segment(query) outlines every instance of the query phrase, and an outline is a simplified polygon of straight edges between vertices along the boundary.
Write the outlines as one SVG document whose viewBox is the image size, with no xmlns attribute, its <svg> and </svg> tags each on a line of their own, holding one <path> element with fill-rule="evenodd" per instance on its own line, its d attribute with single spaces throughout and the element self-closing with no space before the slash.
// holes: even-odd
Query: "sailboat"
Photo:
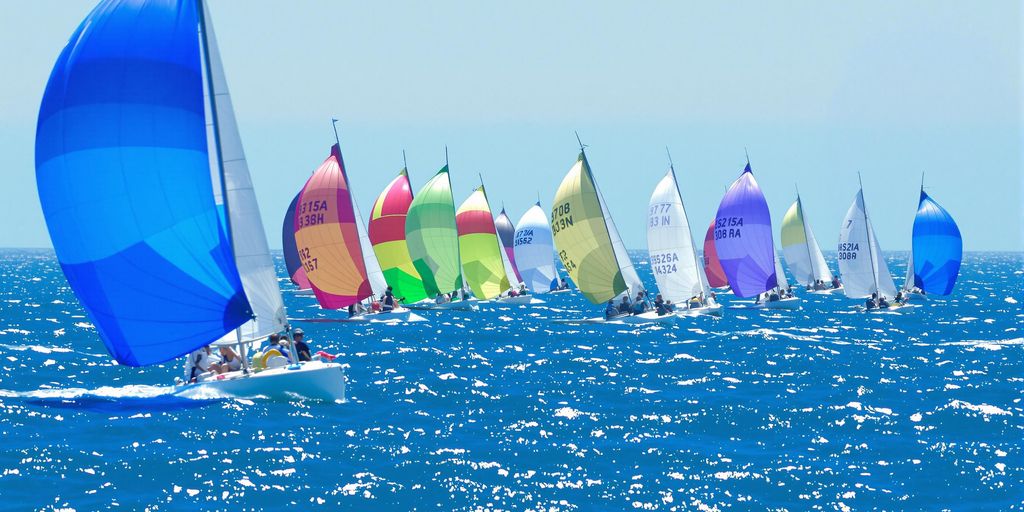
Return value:
<svg viewBox="0 0 1024 512">
<path fill-rule="evenodd" d="M 912 294 L 917 297 L 925 298 L 929 295 L 950 295 L 954 287 L 958 276 L 963 254 L 963 244 L 961 235 L 957 225 L 949 213 L 930 197 L 923 189 L 923 176 L 919 203 L 913 226 L 911 255 L 908 262 L 906 278 L 903 285 L 904 294 Z"/>
<path fill-rule="evenodd" d="M 840 273 L 844 284 L 844 293 L 848 298 L 859 299 L 870 297 L 874 294 L 891 301 L 889 310 L 901 306 L 894 301 L 897 290 L 877 240 L 866 209 L 862 184 L 841 226 L 837 255 Z"/>
<path fill-rule="evenodd" d="M 462 261 L 463 278 L 476 297 L 481 300 L 493 299 L 510 289 L 511 284 L 503 264 L 500 245 L 484 187 L 481 183 L 456 210 L 456 224 L 458 233 L 459 251 Z"/>
<path fill-rule="evenodd" d="M 527 210 L 519 220 L 515 228 L 514 241 L 514 255 L 523 281 L 532 293 L 553 293 L 569 291 L 568 289 L 558 290 L 559 284 L 559 279 L 554 262 L 554 247 L 551 228 L 547 215 L 538 200 L 536 204 Z"/>
<path fill-rule="evenodd" d="M 777 279 L 777 285 L 772 291 L 779 296 L 778 300 L 761 301 L 752 306 L 756 309 L 800 309 L 800 299 L 795 296 L 783 297 L 783 290 L 789 290 L 790 285 L 784 270 L 778 250 L 773 250 L 774 254 L 774 266 Z"/>
<path fill-rule="evenodd" d="M 787 211 L 782 221 L 781 234 L 782 251 L 788 266 L 797 282 L 813 293 L 820 294 L 828 294 L 841 290 L 843 286 L 833 287 L 834 277 L 827 265 L 823 255 L 806 219 L 801 200 L 798 192 L 796 200 Z"/>
<path fill-rule="evenodd" d="M 775 299 L 764 305 L 759 304 L 761 300 L 755 301 L 755 307 L 788 308 L 795 302 L 795 298 L 781 299 L 779 273 L 776 263 L 777 258 L 773 240 L 770 215 L 767 203 L 754 177 L 748 161 L 741 175 L 729 187 L 718 208 L 714 227 L 715 249 L 732 290 L 736 296 L 741 298 L 758 297 L 763 293 L 774 290 Z"/>
<path fill-rule="evenodd" d="M 210 18 L 202 0 L 183 0 L 176 2 L 103 2 L 82 22 L 57 60 L 45 91 L 39 115 L 36 142 L 37 187 L 55 252 L 69 283 L 89 315 L 109 353 L 122 365 L 145 366 L 168 361 L 210 344 L 234 345 L 240 351 L 244 370 L 213 376 L 205 373 L 199 382 L 177 387 L 183 394 L 200 388 L 235 395 L 344 400 L 345 383 L 341 364 L 315 361 L 256 371 L 250 370 L 247 349 L 287 327 L 286 314 L 252 186 Z"/>
<path fill-rule="evenodd" d="M 729 291 L 729 286 L 728 279 L 718 257 L 714 241 L 714 235 L 715 221 L 713 220 L 709 225 L 704 240 L 702 257 L 704 273 L 711 288 L 719 290 L 719 293 L 724 293 Z"/>
<path fill-rule="evenodd" d="M 362 227 L 362 219 L 354 200 L 338 141 L 331 147 L 330 154 L 307 181 L 300 194 L 295 219 L 295 239 L 301 261 L 320 306 L 329 310 L 349 308 L 349 317 L 343 320 L 359 321 L 402 322 L 424 320 L 405 308 L 397 307 L 390 311 L 383 311 L 371 301 L 385 293 L 386 286 L 380 267 L 371 251 L 369 239 Z"/>
<path fill-rule="evenodd" d="M 422 280 L 411 259 L 405 236 L 407 214 L 413 199 L 406 165 L 397 177 L 383 190 L 374 203 L 368 227 L 368 235 L 387 284 L 392 287 L 394 296 L 403 303 L 413 303 L 426 299 L 427 295 Z"/>
<path fill-rule="evenodd" d="M 456 213 L 447 162 L 421 189 L 411 202 L 406 218 L 405 233 L 409 253 L 415 268 L 421 278 L 427 299 L 406 305 L 409 309 L 436 309 L 477 310 L 476 299 L 467 298 L 464 288 L 458 231 L 455 218 Z M 432 299 L 449 295 L 453 298 L 444 301 Z"/>
<path fill-rule="evenodd" d="M 703 274 L 703 266 L 697 257 L 688 220 L 682 200 L 673 166 L 670 161 L 669 170 L 655 188 L 649 201 L 647 236 L 650 265 L 662 297 L 675 305 L 677 314 L 690 316 L 703 315 L 721 316 L 723 307 L 712 299 L 707 279 Z M 691 306 L 691 297 L 699 299 Z"/>
<path fill-rule="evenodd" d="M 578 158 L 564 178 L 556 192 L 550 216 L 554 242 L 563 265 L 585 298 L 594 305 L 602 305 L 621 297 L 634 298 L 637 293 L 645 290 L 627 253 L 594 179 L 582 143 Z M 601 317 L 578 320 L 557 320 L 558 323 L 601 323 L 611 320 L 626 323 L 670 322 L 679 317 L 674 315 L 658 316 L 655 311 L 648 311 L 638 315 L 625 314 L 611 318 Z"/>
<path fill-rule="evenodd" d="M 512 285 L 515 286 L 524 283 L 517 265 L 514 250 L 515 227 L 508 216 L 503 205 L 499 214 L 494 220 L 495 229 L 504 253 L 503 260 L 506 272 Z"/>
<path fill-rule="evenodd" d="M 296 246 L 294 234 L 295 230 L 294 217 L 300 194 L 296 194 L 286 210 L 282 228 L 282 247 L 286 270 L 290 280 L 298 288 L 292 291 L 297 295 L 313 297 L 314 294 L 301 262 Z"/>
</svg>

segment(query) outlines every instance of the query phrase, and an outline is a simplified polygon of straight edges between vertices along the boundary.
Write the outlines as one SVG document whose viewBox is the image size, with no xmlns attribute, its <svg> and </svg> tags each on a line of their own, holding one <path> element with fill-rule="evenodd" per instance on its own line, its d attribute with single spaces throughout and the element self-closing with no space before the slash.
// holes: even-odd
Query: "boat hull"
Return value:
<svg viewBox="0 0 1024 512">
<path fill-rule="evenodd" d="M 683 309 L 675 311 L 675 315 L 682 317 L 707 316 L 713 316 L 720 317 L 723 315 L 724 307 L 720 304 L 711 304 L 713 305 L 699 307 L 695 308 Z"/>
<path fill-rule="evenodd" d="M 423 322 L 427 319 L 406 308 L 400 308 L 389 312 L 368 313 L 344 319 L 340 321 L 355 323 L 400 323 Z"/>
<path fill-rule="evenodd" d="M 176 395 L 201 397 L 205 396 L 262 397 L 277 400 L 287 400 L 297 398 L 331 401 L 344 401 L 346 387 L 344 370 L 341 364 L 330 362 L 312 361 L 256 372 L 252 372 L 247 375 L 240 371 L 227 373 L 203 381 L 183 385 L 174 391 Z"/>
<path fill-rule="evenodd" d="M 497 299 L 496 302 L 504 304 L 517 304 L 521 305 L 538 304 L 542 304 L 545 302 L 530 295 L 521 295 L 514 297 L 506 297 Z"/>
<path fill-rule="evenodd" d="M 440 304 L 434 303 L 433 301 L 427 300 L 411 304 L 406 304 L 405 307 L 409 309 L 420 310 L 451 310 L 474 311 L 478 310 L 477 299 L 467 299 L 458 301 L 448 302 Z"/>
<path fill-rule="evenodd" d="M 801 300 L 797 297 L 789 297 L 789 298 L 755 304 L 753 307 L 756 309 L 786 309 L 791 310 L 800 309 L 801 305 Z"/>
<path fill-rule="evenodd" d="M 612 318 L 596 317 L 581 319 L 556 319 L 551 321 L 555 323 L 566 324 L 620 324 L 637 325 L 660 324 L 671 324 L 676 322 L 679 317 L 673 314 L 662 315 L 660 316 L 654 311 L 649 311 L 638 315 L 633 315 L 629 314 L 617 316 Z"/>
</svg>

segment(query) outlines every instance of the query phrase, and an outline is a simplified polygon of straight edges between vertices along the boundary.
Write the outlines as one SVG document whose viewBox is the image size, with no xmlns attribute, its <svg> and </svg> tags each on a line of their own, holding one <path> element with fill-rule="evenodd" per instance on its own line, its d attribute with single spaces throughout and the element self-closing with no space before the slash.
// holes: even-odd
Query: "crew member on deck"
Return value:
<svg viewBox="0 0 1024 512">
<path fill-rule="evenodd" d="M 610 319 L 618 315 L 619 311 L 614 304 L 613 299 L 609 299 L 607 304 L 605 313 L 606 319 Z"/>
<path fill-rule="evenodd" d="M 300 328 L 296 328 L 293 332 L 294 343 L 296 352 L 297 352 L 299 361 L 312 361 L 310 346 L 304 341 L 304 331 Z"/>
</svg>

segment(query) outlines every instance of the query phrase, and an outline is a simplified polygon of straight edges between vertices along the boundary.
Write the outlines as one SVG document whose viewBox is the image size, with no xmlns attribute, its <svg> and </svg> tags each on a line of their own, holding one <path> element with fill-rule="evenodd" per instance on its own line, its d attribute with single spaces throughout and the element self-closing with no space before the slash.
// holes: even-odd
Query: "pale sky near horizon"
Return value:
<svg viewBox="0 0 1024 512">
<path fill-rule="evenodd" d="M 887 250 L 908 249 L 922 171 L 927 191 L 956 218 L 968 250 L 1021 250 L 1024 186 L 1022 128 L 1022 8 L 1017 1 L 711 2 L 517 2 L 505 5 L 470 2 L 293 2 L 208 0 L 270 246 L 279 249 L 283 210 L 334 143 L 329 119 L 339 117 L 343 151 L 356 197 L 366 217 L 377 194 L 401 167 L 405 148 L 414 189 L 420 186 L 444 164 L 444 145 L 449 149 L 456 204 L 467 197 L 482 173 L 495 214 L 503 202 L 514 222 L 538 197 L 549 208 L 555 189 L 578 155 L 574 130 L 583 138 L 597 180 L 628 248 L 645 248 L 645 213 L 651 191 L 667 169 L 665 145 L 671 148 L 694 236 L 701 239 L 724 191 L 744 167 L 744 147 L 771 208 L 775 232 L 798 187 L 812 228 L 824 250 L 834 250 L 841 222 L 857 190 L 857 171 L 862 173 L 867 204 L 881 246 Z M 6 196 L 0 204 L 0 247 L 48 247 L 50 243 L 36 193 L 33 162 L 35 122 L 42 91 L 58 52 L 95 2 L 91 0 L 38 0 L 10 6 L 0 22 L 0 59 L 6 71 L 0 83 L 0 184 Z"/>
</svg>

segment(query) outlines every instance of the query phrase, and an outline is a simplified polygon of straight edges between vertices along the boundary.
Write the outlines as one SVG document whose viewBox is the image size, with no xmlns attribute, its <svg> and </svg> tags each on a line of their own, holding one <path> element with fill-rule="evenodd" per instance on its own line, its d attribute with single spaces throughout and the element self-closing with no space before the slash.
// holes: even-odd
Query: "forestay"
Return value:
<svg viewBox="0 0 1024 512">
<path fill-rule="evenodd" d="M 796 200 L 787 211 L 782 221 L 781 234 L 782 249 L 786 262 L 796 281 L 803 286 L 813 285 L 817 279 L 830 284 L 833 278 L 818 244 L 806 220 L 799 195 Z"/>
<path fill-rule="evenodd" d="M 752 297 L 777 287 L 776 272 L 774 265 L 775 252 L 769 211 L 767 203 L 754 178 L 748 163 L 740 177 L 733 183 L 720 203 L 716 217 L 714 235 L 717 254 L 734 294 L 738 297 Z"/>
<path fill-rule="evenodd" d="M 656 186 L 649 203 L 647 230 L 647 237 L 650 265 L 660 292 L 664 299 L 677 303 L 682 303 L 690 298 L 705 292 L 696 258 L 691 234 L 683 203 L 678 190 L 673 170 L 670 169 L 665 176 Z"/>
<path fill-rule="evenodd" d="M 410 205 L 406 219 L 405 230 L 409 253 L 415 267 L 423 281 L 424 289 L 428 296 L 433 296 L 439 293 L 449 293 L 461 289 L 463 284 L 461 270 L 458 235 L 455 219 L 455 209 L 448 172 L 446 164 L 433 178 L 427 182 L 415 197 Z"/>
<path fill-rule="evenodd" d="M 896 288 L 875 236 L 864 206 L 863 191 L 859 190 L 841 226 L 837 256 L 845 293 L 848 298 L 865 298 L 877 292 L 890 299 L 896 296 Z"/>
<path fill-rule="evenodd" d="M 554 260 L 554 248 L 551 228 L 547 217 L 539 202 L 526 211 L 517 224 L 514 239 L 514 253 L 523 281 L 530 290 L 535 293 L 547 292 L 559 285 Z"/>
<path fill-rule="evenodd" d="M 163 362 L 210 343 L 253 317 L 214 198 L 205 122 L 204 82 L 200 56 L 199 15 L 193 2 L 104 2 L 91 12 L 74 33 L 55 64 L 40 107 L 36 135 L 36 175 L 40 201 L 57 257 L 68 281 L 92 321 L 110 354 L 121 364 L 136 366 Z"/>
</svg>

